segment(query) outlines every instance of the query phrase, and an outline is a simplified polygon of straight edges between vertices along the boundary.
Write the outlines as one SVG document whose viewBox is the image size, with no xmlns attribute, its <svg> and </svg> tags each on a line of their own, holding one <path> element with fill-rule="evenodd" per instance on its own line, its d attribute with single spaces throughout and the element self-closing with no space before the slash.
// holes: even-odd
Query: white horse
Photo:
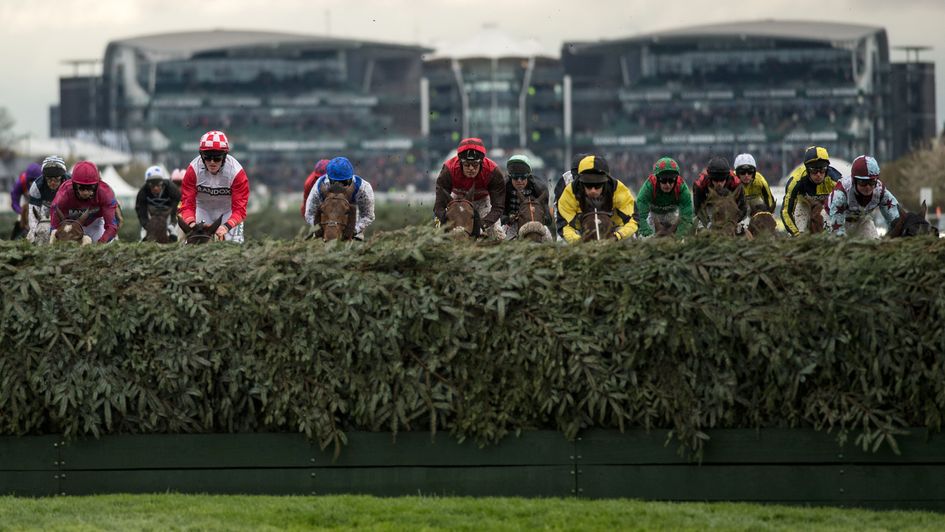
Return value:
<svg viewBox="0 0 945 532">
<path fill-rule="evenodd" d="M 50 219 L 48 213 L 48 209 L 42 209 L 35 206 L 30 206 L 31 213 L 33 218 L 37 222 L 31 228 L 26 238 L 34 245 L 48 245 L 50 242 Z"/>
</svg>

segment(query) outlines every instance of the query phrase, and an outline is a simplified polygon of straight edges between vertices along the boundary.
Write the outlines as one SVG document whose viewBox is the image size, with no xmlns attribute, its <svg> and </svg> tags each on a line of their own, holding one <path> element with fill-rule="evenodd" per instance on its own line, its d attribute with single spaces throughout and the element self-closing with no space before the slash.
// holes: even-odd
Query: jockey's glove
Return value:
<svg viewBox="0 0 945 532">
<path fill-rule="evenodd" d="M 50 237 L 49 239 L 50 243 L 54 242 L 57 231 L 57 229 L 52 229 L 50 232 Z"/>
</svg>

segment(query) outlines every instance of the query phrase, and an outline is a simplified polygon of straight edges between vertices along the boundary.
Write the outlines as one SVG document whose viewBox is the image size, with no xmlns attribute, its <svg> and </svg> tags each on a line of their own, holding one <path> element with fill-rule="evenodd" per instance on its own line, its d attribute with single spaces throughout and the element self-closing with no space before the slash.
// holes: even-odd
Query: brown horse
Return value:
<svg viewBox="0 0 945 532">
<path fill-rule="evenodd" d="M 705 204 L 709 219 L 709 223 L 707 229 L 711 234 L 725 236 L 737 236 L 740 219 L 739 212 L 739 208 L 734 194 L 720 194 L 713 187 L 709 187 L 708 194 Z"/>
<path fill-rule="evenodd" d="M 211 225 L 204 222 L 198 223 L 192 228 L 185 224 L 182 218 L 178 218 L 178 224 L 185 236 L 184 244 L 196 245 L 205 244 L 213 240 L 216 231 L 222 223 L 222 214 Z"/>
<path fill-rule="evenodd" d="M 54 239 L 56 243 L 65 242 L 76 242 L 82 245 L 86 245 L 92 242 L 91 238 L 85 234 L 84 225 L 90 215 L 90 210 L 86 209 L 82 213 L 77 219 L 67 218 L 63 212 L 56 206 L 56 211 L 60 220 L 59 226 L 55 234 Z"/>
<path fill-rule="evenodd" d="M 460 237 L 477 238 L 482 235 L 480 215 L 471 200 L 475 197 L 475 189 L 471 188 L 462 198 L 453 198 L 447 205 L 445 213 L 446 219 L 446 224 L 444 224 L 444 231 Z"/>
<path fill-rule="evenodd" d="M 521 239 L 536 242 L 543 242 L 553 240 L 543 221 L 548 217 L 548 210 L 547 206 L 548 196 L 546 191 L 536 198 L 526 196 L 520 191 L 515 189 L 519 202 L 517 211 L 513 216 L 513 221 L 517 227 L 517 237 Z"/>
<path fill-rule="evenodd" d="M 652 216 L 653 228 L 654 233 L 652 237 L 657 238 L 674 237 L 678 228 L 680 221 L 678 214 L 671 217 L 667 215 L 654 215 Z"/>
<path fill-rule="evenodd" d="M 808 201 L 809 207 L 810 208 L 808 230 L 812 234 L 816 234 L 824 232 L 826 228 L 825 213 L 825 199 L 811 197 Z"/>
<path fill-rule="evenodd" d="M 604 240 L 613 236 L 615 228 L 612 218 L 612 212 L 603 210 L 604 198 L 586 198 L 584 208 L 580 214 L 581 228 L 581 241 L 584 242 Z"/>
<path fill-rule="evenodd" d="M 351 193 L 351 189 L 336 182 L 332 182 L 315 214 L 319 224 L 321 237 L 324 241 L 339 240 L 352 240 L 355 236 L 354 232 L 357 214 L 355 206 L 347 199 Z"/>
<path fill-rule="evenodd" d="M 772 213 L 767 211 L 762 204 L 752 205 L 748 229 L 749 238 L 764 238 L 775 237 L 778 235 L 777 228 L 777 223 Z"/>
<path fill-rule="evenodd" d="M 177 240 L 175 235 L 172 239 L 172 236 L 168 228 L 168 218 L 171 211 L 171 207 L 163 208 L 148 206 L 149 219 L 144 228 L 145 235 L 142 241 L 148 241 L 164 244 Z"/>
<path fill-rule="evenodd" d="M 900 204 L 899 208 L 900 216 L 890 224 L 890 228 L 886 236 L 890 238 L 909 237 L 925 235 L 933 235 L 937 238 L 940 235 L 938 229 L 931 224 L 927 219 L 927 206 L 925 201 L 923 201 L 919 212 L 907 212 Z"/>
</svg>

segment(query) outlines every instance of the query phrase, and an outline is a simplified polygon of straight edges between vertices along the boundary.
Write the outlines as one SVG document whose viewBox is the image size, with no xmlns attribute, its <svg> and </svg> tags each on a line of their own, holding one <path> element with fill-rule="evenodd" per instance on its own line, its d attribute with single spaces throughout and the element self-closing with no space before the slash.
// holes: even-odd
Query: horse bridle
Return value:
<svg viewBox="0 0 945 532">
<path fill-rule="evenodd" d="M 602 211 L 595 208 L 593 211 L 583 212 L 581 215 L 581 224 L 582 232 L 586 230 L 585 221 L 589 216 L 593 216 L 595 220 L 595 229 L 597 232 L 598 240 L 600 240 L 599 225 L 596 221 L 599 215 L 605 215 L 605 217 L 609 219 L 613 216 L 613 211 Z"/>
<path fill-rule="evenodd" d="M 329 227 L 340 227 L 342 232 L 347 228 L 347 215 L 344 222 L 329 220 L 325 220 L 326 215 L 323 208 L 320 212 L 319 220 L 319 224 L 322 228 Z M 323 201 L 323 205 L 331 201 L 340 201 L 344 202 L 346 216 L 352 206 L 346 198 L 339 196 L 329 196 Z"/>
</svg>

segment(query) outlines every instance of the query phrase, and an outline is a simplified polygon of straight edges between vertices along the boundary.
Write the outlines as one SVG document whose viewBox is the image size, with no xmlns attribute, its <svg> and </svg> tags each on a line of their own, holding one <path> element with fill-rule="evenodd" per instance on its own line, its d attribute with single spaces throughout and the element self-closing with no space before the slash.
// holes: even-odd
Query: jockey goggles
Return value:
<svg viewBox="0 0 945 532">
<path fill-rule="evenodd" d="M 725 181 L 729 178 L 729 174 L 727 173 L 710 173 L 709 176 L 710 180 L 714 181 L 715 182 L 720 182 Z"/>
<path fill-rule="evenodd" d="M 97 184 L 79 184 L 75 183 L 74 186 L 77 191 L 93 191 L 93 192 L 97 190 Z"/>
<path fill-rule="evenodd" d="M 206 162 L 221 162 L 226 158 L 226 153 L 222 152 L 205 152 L 201 154 L 202 159 Z"/>
<path fill-rule="evenodd" d="M 735 169 L 736 175 L 754 175 L 756 172 L 756 168 L 749 166 L 741 166 Z"/>
<path fill-rule="evenodd" d="M 678 178 L 678 174 L 670 172 L 666 172 L 657 176 L 658 183 L 663 184 L 671 184 L 676 182 Z"/>
<path fill-rule="evenodd" d="M 520 181 L 529 179 L 529 174 L 511 174 L 510 172 L 509 177 L 512 180 Z"/>
</svg>

